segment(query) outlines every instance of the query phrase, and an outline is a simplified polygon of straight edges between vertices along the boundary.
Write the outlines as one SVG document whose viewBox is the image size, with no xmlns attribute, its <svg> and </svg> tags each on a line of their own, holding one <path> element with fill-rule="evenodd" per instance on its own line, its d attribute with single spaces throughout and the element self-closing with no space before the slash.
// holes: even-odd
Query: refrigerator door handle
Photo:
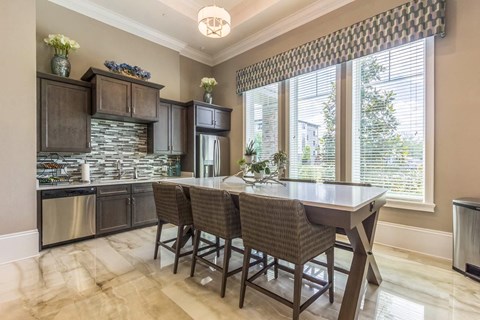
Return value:
<svg viewBox="0 0 480 320">
<path fill-rule="evenodd" d="M 217 176 L 220 176 L 221 174 L 221 145 L 219 140 L 217 140 L 217 159 L 218 159 L 217 163 L 218 169 Z"/>
<path fill-rule="evenodd" d="M 217 143 L 218 143 L 217 139 L 214 140 L 213 153 L 213 175 L 211 176 L 215 177 L 217 174 Z"/>
</svg>

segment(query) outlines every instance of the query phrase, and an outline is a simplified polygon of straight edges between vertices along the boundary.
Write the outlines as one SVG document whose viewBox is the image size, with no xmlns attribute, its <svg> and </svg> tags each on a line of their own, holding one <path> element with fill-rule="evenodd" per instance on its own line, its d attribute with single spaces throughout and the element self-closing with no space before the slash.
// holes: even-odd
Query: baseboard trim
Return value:
<svg viewBox="0 0 480 320">
<path fill-rule="evenodd" d="M 452 239 L 452 233 L 416 227 L 409 226 L 387 222 L 379 221 L 377 225 L 375 240 L 375 243 L 406 250 L 448 260 L 452 260 L 452 252 L 453 248 Z"/>
<path fill-rule="evenodd" d="M 3 264 L 36 256 L 39 254 L 39 234 L 37 229 L 3 235 L 0 235 L 0 264 Z"/>
</svg>

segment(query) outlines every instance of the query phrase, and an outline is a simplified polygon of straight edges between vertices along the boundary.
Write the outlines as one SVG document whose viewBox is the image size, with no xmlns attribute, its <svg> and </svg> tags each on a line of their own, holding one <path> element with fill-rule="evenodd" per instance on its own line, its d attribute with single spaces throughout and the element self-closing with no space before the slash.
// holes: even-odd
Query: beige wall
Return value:
<svg viewBox="0 0 480 320">
<path fill-rule="evenodd" d="M 213 73 L 213 68 L 183 56 L 180 56 L 180 101 L 198 100 L 202 100 L 204 90 L 200 86 L 200 80 L 204 77 L 212 77 Z M 221 89 L 220 84 L 216 89 Z"/>
<path fill-rule="evenodd" d="M 1 170 L 0 191 L 1 198 L 0 217 L 0 235 L 36 229 L 36 200 L 35 187 L 36 143 L 35 136 L 36 124 L 35 65 L 35 0 L 21 0 L 17 1 L 0 1 L 0 36 L 3 43 L 0 52 L 0 61 L 2 73 L 0 80 L 0 134 L 1 140 L 0 166 Z"/>
<path fill-rule="evenodd" d="M 43 43 L 43 39 L 50 33 L 61 33 L 79 42 L 81 48 L 77 51 L 70 54 L 69 59 L 72 65 L 71 78 L 79 79 L 90 66 L 105 69 L 103 65 L 105 60 L 113 60 L 117 62 L 125 62 L 142 68 L 151 72 L 152 76 L 150 81 L 162 84 L 166 87 L 161 90 L 161 97 L 183 101 L 201 98 L 201 90 L 199 95 L 198 89 L 201 75 L 212 73 L 212 68 L 203 64 L 181 56 L 175 51 L 110 26 L 52 3 L 46 0 L 37 0 L 37 70 L 50 73 L 50 61 L 54 50 Z"/>
<path fill-rule="evenodd" d="M 435 213 L 429 213 L 383 208 L 380 219 L 384 221 L 451 232 L 452 228 L 452 199 L 463 196 L 473 196 L 480 197 L 480 151 L 478 147 L 480 139 L 480 112 L 478 91 L 480 87 L 480 68 L 478 62 L 480 55 L 480 0 L 450 0 L 447 4 L 447 38 L 437 39 L 435 45 L 435 167 L 434 201 L 437 205 Z M 231 137 L 232 141 L 231 160 L 232 172 L 236 167 L 235 161 L 242 156 L 243 117 L 241 97 L 235 94 L 235 71 L 246 66 L 302 44 L 401 4 L 408 1 L 402 0 L 358 0 L 353 3 L 251 50 L 214 67 L 214 75 L 224 86 L 220 93 L 216 89 L 216 102 L 233 108 Z"/>
<path fill-rule="evenodd" d="M 161 91 L 161 96 L 166 96 L 172 99 L 180 99 L 180 82 L 179 67 L 180 61 L 178 52 L 169 49 L 110 26 L 52 3 L 46 0 L 38 0 L 37 5 L 37 67 L 39 71 L 50 73 L 50 61 L 54 50 L 43 43 L 43 38 L 52 33 L 61 33 L 77 41 L 81 45 L 80 49 L 70 54 L 69 59 L 72 65 L 71 79 L 80 79 L 90 66 L 106 69 L 103 65 L 105 60 L 113 60 L 117 62 L 125 62 L 142 68 L 151 72 L 152 76 L 150 81 L 162 84 L 166 87 Z"/>
</svg>

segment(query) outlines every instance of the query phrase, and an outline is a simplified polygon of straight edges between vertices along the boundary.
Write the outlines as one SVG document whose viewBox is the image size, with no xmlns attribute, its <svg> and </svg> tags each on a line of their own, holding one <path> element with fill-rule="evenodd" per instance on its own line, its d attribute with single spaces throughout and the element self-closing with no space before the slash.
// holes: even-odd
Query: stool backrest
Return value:
<svg viewBox="0 0 480 320">
<path fill-rule="evenodd" d="M 221 190 L 197 187 L 191 187 L 189 189 L 192 208 L 192 214 L 195 228 L 225 239 L 229 239 L 233 237 L 241 236 L 240 217 L 237 207 L 235 205 L 229 192 Z"/>
<path fill-rule="evenodd" d="M 160 220 L 178 225 L 186 225 L 194 223 L 192 218 L 190 201 L 185 194 L 183 189 L 181 186 L 173 184 L 157 182 L 152 184 L 153 188 L 157 215 L 158 219 Z"/>
<path fill-rule="evenodd" d="M 302 245 L 302 234 L 305 227 L 308 228 L 309 222 L 306 216 L 304 206 L 297 200 L 278 199 L 241 193 L 239 197 L 240 201 L 240 213 L 242 232 L 242 238 L 245 246 L 251 247 L 287 261 L 297 261 Z"/>
</svg>

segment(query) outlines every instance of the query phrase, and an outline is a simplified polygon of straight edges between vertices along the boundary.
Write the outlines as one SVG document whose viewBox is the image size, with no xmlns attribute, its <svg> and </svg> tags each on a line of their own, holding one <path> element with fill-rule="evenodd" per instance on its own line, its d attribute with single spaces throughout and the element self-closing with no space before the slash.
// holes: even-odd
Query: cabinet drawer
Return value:
<svg viewBox="0 0 480 320">
<path fill-rule="evenodd" d="M 100 197 L 105 196 L 122 195 L 126 195 L 131 193 L 131 186 L 129 185 L 110 185 L 112 186 L 107 186 L 97 187 L 97 196 Z"/>
<path fill-rule="evenodd" d="M 153 192 L 153 190 L 152 183 L 141 183 L 137 184 L 134 184 L 132 185 L 133 191 L 132 191 L 134 194 L 139 193 Z"/>
</svg>

